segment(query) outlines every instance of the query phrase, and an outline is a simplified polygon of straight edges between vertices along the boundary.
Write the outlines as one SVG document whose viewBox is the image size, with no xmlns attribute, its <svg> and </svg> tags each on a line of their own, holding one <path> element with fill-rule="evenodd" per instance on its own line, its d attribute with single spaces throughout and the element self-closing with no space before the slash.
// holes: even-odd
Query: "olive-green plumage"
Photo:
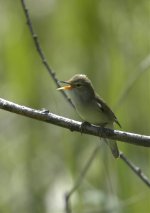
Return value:
<svg viewBox="0 0 150 213">
<path fill-rule="evenodd" d="M 70 80 L 66 81 L 60 81 L 68 85 L 60 88 L 58 89 L 62 89 L 67 90 L 70 97 L 73 102 L 78 113 L 83 120 L 96 125 L 103 126 L 113 129 L 113 124 L 116 123 L 121 127 L 115 115 L 111 109 L 108 106 L 95 92 L 93 86 L 91 82 L 86 75 L 80 74 L 73 76 Z M 119 153 L 116 141 L 110 140 L 107 143 L 111 149 L 112 153 L 116 158 L 119 157 Z"/>
</svg>

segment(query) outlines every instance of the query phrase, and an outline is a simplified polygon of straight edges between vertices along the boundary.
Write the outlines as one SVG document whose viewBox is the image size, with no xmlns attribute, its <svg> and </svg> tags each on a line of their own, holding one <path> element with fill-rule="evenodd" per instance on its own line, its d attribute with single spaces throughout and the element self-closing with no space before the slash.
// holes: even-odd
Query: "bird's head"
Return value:
<svg viewBox="0 0 150 213">
<path fill-rule="evenodd" d="M 66 84 L 66 85 L 57 89 L 58 90 L 65 90 L 69 92 L 70 94 L 73 93 L 81 97 L 85 97 L 90 96 L 90 97 L 94 95 L 94 90 L 91 82 L 86 75 L 81 74 L 77 74 L 72 77 L 72 78 L 67 81 L 60 81 L 60 83 L 62 83 Z"/>
</svg>

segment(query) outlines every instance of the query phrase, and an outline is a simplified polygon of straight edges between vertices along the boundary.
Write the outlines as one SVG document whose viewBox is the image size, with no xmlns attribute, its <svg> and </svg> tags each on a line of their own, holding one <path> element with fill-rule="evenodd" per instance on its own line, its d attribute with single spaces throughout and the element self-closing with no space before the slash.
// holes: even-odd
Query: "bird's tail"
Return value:
<svg viewBox="0 0 150 213">
<path fill-rule="evenodd" d="M 118 147 L 116 141 L 108 139 L 106 139 L 106 142 L 109 147 L 110 148 L 112 153 L 115 158 L 119 158 L 119 152 Z M 106 128 L 114 129 L 114 128 L 113 124 L 107 124 Z"/>
</svg>

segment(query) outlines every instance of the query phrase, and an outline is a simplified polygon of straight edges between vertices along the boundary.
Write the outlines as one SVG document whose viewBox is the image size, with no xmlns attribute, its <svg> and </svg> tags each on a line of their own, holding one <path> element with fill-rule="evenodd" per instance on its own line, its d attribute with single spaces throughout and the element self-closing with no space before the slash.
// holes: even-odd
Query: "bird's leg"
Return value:
<svg viewBox="0 0 150 213">
<path fill-rule="evenodd" d="M 107 122 L 100 124 L 99 125 L 100 129 L 99 127 L 99 133 L 100 139 L 101 139 L 103 131 L 103 130 L 108 123 Z"/>
<path fill-rule="evenodd" d="M 83 133 L 86 126 L 91 126 L 91 124 L 89 122 L 85 121 L 84 120 L 81 124 L 80 129 L 81 135 Z"/>
</svg>

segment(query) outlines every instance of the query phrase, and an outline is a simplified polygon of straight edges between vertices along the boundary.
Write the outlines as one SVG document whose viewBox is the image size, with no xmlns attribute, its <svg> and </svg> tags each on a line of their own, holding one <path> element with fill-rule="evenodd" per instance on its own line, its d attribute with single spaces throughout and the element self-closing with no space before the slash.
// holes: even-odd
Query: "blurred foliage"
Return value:
<svg viewBox="0 0 150 213">
<path fill-rule="evenodd" d="M 116 106 L 123 90 L 127 87 L 128 83 L 140 70 L 140 63 L 150 55 L 150 2 L 146 0 L 141 1 L 137 0 L 132 1 L 128 0 L 92 0 L 38 0 L 34 1 L 28 0 L 26 3 L 31 15 L 32 21 L 48 61 L 56 73 L 59 79 L 65 80 L 77 73 L 83 73 L 89 76 L 98 92 L 111 107 Z M 51 213 L 63 212 L 64 201 L 63 199 L 64 193 L 70 189 L 99 140 L 93 137 L 67 131 L 56 126 L 46 124 L 6 112 L 1 111 L 0 116 L 1 121 L 0 126 L 0 212 L 5 213 L 15 212 L 28 213 Z M 81 120 L 56 89 L 54 83 L 43 66 L 37 53 L 27 26 L 21 5 L 19 1 L 1 0 L 0 17 L 0 85 L 1 97 L 17 103 L 39 109 L 48 108 L 51 112 L 75 119 Z M 72 198 L 74 212 L 99 212 L 132 213 L 149 212 L 150 206 L 150 195 L 148 187 L 120 160 L 114 160 L 109 150 L 103 144 L 80 188 Z M 149 135 L 150 123 L 149 115 L 150 95 L 150 68 L 140 74 L 140 76 L 126 96 L 118 106 L 116 112 L 124 130 Z M 118 142 L 120 149 L 150 177 L 149 165 L 150 161 L 150 154 L 148 149 Z"/>
</svg>

